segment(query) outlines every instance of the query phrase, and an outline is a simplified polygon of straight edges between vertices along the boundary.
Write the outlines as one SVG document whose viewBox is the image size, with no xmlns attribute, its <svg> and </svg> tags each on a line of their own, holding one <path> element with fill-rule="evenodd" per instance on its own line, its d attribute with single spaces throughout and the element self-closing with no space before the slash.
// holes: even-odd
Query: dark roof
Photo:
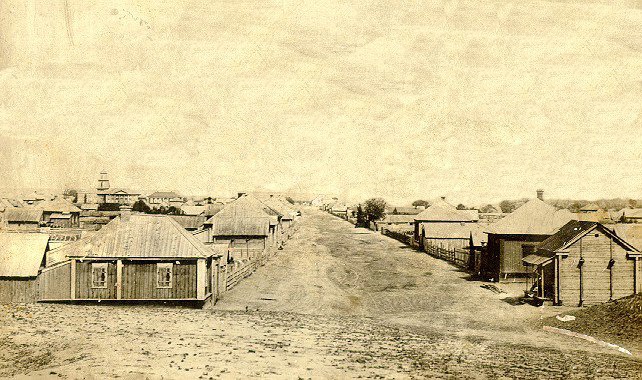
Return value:
<svg viewBox="0 0 642 380">
<path fill-rule="evenodd" d="M 4 214 L 4 218 L 6 222 L 12 222 L 16 223 L 21 222 L 28 222 L 37 223 L 42 221 L 43 210 L 35 208 L 29 207 L 20 207 L 18 208 L 9 208 L 5 210 Z"/>
<path fill-rule="evenodd" d="M 548 256 L 553 256 L 556 252 L 564 249 L 572 244 L 580 238 L 596 228 L 613 239 L 628 250 L 638 251 L 634 247 L 615 234 L 614 232 L 598 222 L 572 220 L 560 228 L 560 230 L 542 242 L 538 248 L 538 254 Z"/>
</svg>

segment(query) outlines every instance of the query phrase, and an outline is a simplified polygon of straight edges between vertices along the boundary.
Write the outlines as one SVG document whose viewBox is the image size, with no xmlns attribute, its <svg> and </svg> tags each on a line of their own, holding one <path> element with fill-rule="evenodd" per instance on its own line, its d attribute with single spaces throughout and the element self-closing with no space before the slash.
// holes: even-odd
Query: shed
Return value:
<svg viewBox="0 0 642 380">
<path fill-rule="evenodd" d="M 502 219 L 492 224 L 487 227 L 488 241 L 486 249 L 481 258 L 481 272 L 483 276 L 499 281 L 503 281 L 509 279 L 523 281 L 527 281 L 532 272 L 523 264 L 522 259 L 530 254 L 534 253 L 538 244 L 557 232 L 563 225 L 575 218 L 569 210 L 559 210 L 537 198 L 529 201 L 513 212 Z"/>
<path fill-rule="evenodd" d="M 220 259 L 227 252 L 219 252 L 199 241 L 168 215 L 130 214 L 125 210 L 122 215 L 92 235 L 54 250 L 49 255 L 48 266 L 41 274 L 41 301 L 79 300 L 146 301 L 205 301 L 218 292 Z"/>
<path fill-rule="evenodd" d="M 23 303 L 36 302 L 38 295 L 38 275 L 41 269 L 45 267 L 49 236 L 45 234 L 35 233 L 9 232 L 1 232 L 0 237 L 0 303 Z"/>
<path fill-rule="evenodd" d="M 611 230 L 598 222 L 580 221 L 573 220 L 564 225 L 559 231 L 542 242 L 535 253 L 527 256 L 523 259 L 524 263 L 535 268 L 537 284 L 537 294 L 540 298 L 550 300 L 557 305 L 565 304 L 575 306 L 592 305 L 635 294 L 640 291 L 640 252 L 634 247 Z"/>
</svg>

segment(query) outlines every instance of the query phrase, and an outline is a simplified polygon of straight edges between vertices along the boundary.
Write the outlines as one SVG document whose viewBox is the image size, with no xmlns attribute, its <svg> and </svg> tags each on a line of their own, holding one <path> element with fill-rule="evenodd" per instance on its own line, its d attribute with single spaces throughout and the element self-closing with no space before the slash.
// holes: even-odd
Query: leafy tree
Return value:
<svg viewBox="0 0 642 380">
<path fill-rule="evenodd" d="M 412 201 L 412 206 L 417 207 L 421 206 L 426 207 L 426 208 L 430 206 L 430 204 L 428 201 L 424 200 L 417 200 L 413 202 Z"/>
<path fill-rule="evenodd" d="M 492 204 L 488 204 L 480 208 L 480 212 L 483 213 L 493 213 L 497 211 L 494 206 L 490 205 Z"/>
<path fill-rule="evenodd" d="M 78 200 L 78 194 L 77 190 L 73 189 L 65 189 L 63 193 L 63 196 L 72 198 L 72 203 L 76 203 Z"/>
<path fill-rule="evenodd" d="M 366 227 L 367 225 L 366 216 L 364 211 L 360 204 L 359 204 L 357 209 L 356 216 L 356 222 L 355 226 L 358 227 Z"/>
<path fill-rule="evenodd" d="M 457 210 L 467 210 L 467 207 L 466 206 L 462 204 L 458 204 L 456 207 Z"/>
<path fill-rule="evenodd" d="M 385 200 L 381 198 L 372 198 L 364 201 L 364 211 L 366 215 L 366 220 L 369 222 L 379 220 L 385 217 L 385 211 L 387 204 Z"/>
<path fill-rule="evenodd" d="M 516 208 L 514 201 L 504 200 L 500 202 L 499 206 L 502 212 L 505 213 L 509 213 L 513 212 Z"/>
<path fill-rule="evenodd" d="M 142 200 L 139 200 L 134 203 L 132 207 L 132 211 L 146 213 L 152 213 L 152 209 Z"/>
<path fill-rule="evenodd" d="M 392 212 L 393 215 L 398 215 L 399 214 L 397 209 L 395 208 Z"/>
<path fill-rule="evenodd" d="M 167 212 L 166 213 L 170 215 L 180 215 L 184 214 L 182 210 L 181 209 L 174 206 L 171 206 L 167 208 Z"/>
</svg>

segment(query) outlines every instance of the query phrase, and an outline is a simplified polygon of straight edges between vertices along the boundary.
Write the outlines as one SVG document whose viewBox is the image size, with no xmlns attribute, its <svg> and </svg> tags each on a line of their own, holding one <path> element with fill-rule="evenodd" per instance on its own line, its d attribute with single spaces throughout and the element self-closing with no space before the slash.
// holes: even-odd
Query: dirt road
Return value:
<svg viewBox="0 0 642 380">
<path fill-rule="evenodd" d="M 542 332 L 538 319 L 557 313 L 557 309 L 513 306 L 494 293 L 480 288 L 479 283 L 466 280 L 466 275 L 445 263 L 404 247 L 399 243 L 375 233 L 360 229 L 324 213 L 308 209 L 295 236 L 277 256 L 230 292 L 213 309 L 201 310 L 162 307 L 38 305 L 0 307 L 0 376 L 73 378 L 83 374 L 95 377 L 156 378 L 426 378 L 640 378 L 642 361 L 579 341 Z"/>
</svg>

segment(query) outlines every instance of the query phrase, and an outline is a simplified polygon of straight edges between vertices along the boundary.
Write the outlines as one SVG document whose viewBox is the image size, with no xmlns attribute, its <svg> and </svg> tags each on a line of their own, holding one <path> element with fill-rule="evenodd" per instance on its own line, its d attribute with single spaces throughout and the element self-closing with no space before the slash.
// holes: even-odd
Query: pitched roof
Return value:
<svg viewBox="0 0 642 380">
<path fill-rule="evenodd" d="M 395 209 L 396 210 L 397 214 L 410 215 L 417 215 L 423 211 L 423 209 L 419 209 L 414 207 L 391 207 L 393 206 L 389 207 L 389 212 L 390 214 L 394 214 Z"/>
<path fill-rule="evenodd" d="M 437 200 L 430 206 L 414 217 L 414 220 L 418 221 L 443 222 L 473 222 L 479 220 L 478 211 L 476 210 L 459 210 L 454 207 L 441 198 Z"/>
<path fill-rule="evenodd" d="M 268 206 L 259 200 L 252 196 L 245 195 L 228 204 L 220 211 L 209 219 L 205 224 L 212 225 L 213 235 L 242 236 L 268 236 L 270 223 L 277 224 L 279 213 Z"/>
<path fill-rule="evenodd" d="M 642 208 L 628 208 L 622 210 L 623 216 L 627 218 L 642 218 Z"/>
<path fill-rule="evenodd" d="M 38 205 L 34 206 L 35 208 L 40 209 L 46 212 L 69 213 L 79 213 L 81 210 L 65 199 L 58 198 L 53 200 L 40 202 Z"/>
<path fill-rule="evenodd" d="M 4 218 L 6 222 L 28 222 L 37 223 L 41 221 L 42 219 L 43 210 L 31 207 L 20 207 L 16 208 L 9 208 L 5 210 L 4 214 Z"/>
<path fill-rule="evenodd" d="M 600 208 L 597 204 L 593 203 L 586 205 L 580 209 L 580 211 L 585 212 L 593 211 L 597 211 L 601 209 Z"/>
<path fill-rule="evenodd" d="M 123 220 L 122 216 L 113 220 L 94 234 L 51 251 L 51 257 L 60 260 L 70 257 L 149 258 L 198 258 L 216 255 L 214 251 L 201 242 L 171 217 L 166 215 L 133 214 L 129 216 L 129 220 Z"/>
<path fill-rule="evenodd" d="M 34 277 L 38 275 L 38 272 L 47 248 L 49 237 L 47 234 L 34 233 L 1 232 L 0 235 L 0 277 Z"/>
<path fill-rule="evenodd" d="M 180 195 L 175 192 L 171 191 L 173 192 L 155 192 L 149 195 L 148 194 L 148 198 L 182 198 Z"/>
<path fill-rule="evenodd" d="M 293 219 L 293 216 L 296 215 L 296 211 L 290 207 L 278 198 L 271 197 L 273 198 L 268 198 L 262 201 L 265 204 L 272 209 L 276 211 L 281 215 L 283 219 L 287 219 L 289 220 Z"/>
<path fill-rule="evenodd" d="M 519 235 L 524 234 L 529 235 L 552 235 L 562 226 L 574 218 L 572 213 L 567 210 L 559 210 L 537 198 L 529 201 L 516 210 L 490 226 L 487 232 L 495 234 L 508 234 Z"/>
<path fill-rule="evenodd" d="M 205 216 L 183 215 L 170 215 L 170 217 L 180 224 L 183 228 L 188 229 L 197 229 L 203 226 L 206 220 Z"/>
<path fill-rule="evenodd" d="M 543 254 L 550 257 L 557 251 L 565 249 L 586 234 L 595 229 L 598 229 L 613 239 L 628 250 L 636 250 L 630 244 L 600 223 L 596 222 L 572 220 L 560 228 L 560 230 L 542 242 L 538 247 L 538 254 L 541 255 Z"/>
<path fill-rule="evenodd" d="M 379 223 L 410 223 L 414 222 L 414 215 L 400 214 L 386 214 L 386 216 L 381 220 L 376 222 Z"/>
<path fill-rule="evenodd" d="M 103 190 L 97 191 L 97 194 L 102 195 L 112 195 L 120 193 L 122 194 L 133 195 L 140 195 L 140 192 L 131 191 L 126 189 L 120 188 L 110 188 Z"/>
<path fill-rule="evenodd" d="M 420 231 L 424 228 L 426 238 L 439 239 L 468 239 L 472 236 L 474 244 L 479 245 L 483 242 L 487 242 L 487 235 L 483 233 L 484 226 L 476 223 L 472 223 L 462 222 L 458 223 L 448 222 L 439 222 L 435 223 L 421 223 Z"/>
<path fill-rule="evenodd" d="M 225 204 L 219 203 L 215 203 L 211 204 L 207 204 L 205 212 L 205 216 L 210 217 L 215 215 L 222 210 L 225 206 Z"/>
</svg>

